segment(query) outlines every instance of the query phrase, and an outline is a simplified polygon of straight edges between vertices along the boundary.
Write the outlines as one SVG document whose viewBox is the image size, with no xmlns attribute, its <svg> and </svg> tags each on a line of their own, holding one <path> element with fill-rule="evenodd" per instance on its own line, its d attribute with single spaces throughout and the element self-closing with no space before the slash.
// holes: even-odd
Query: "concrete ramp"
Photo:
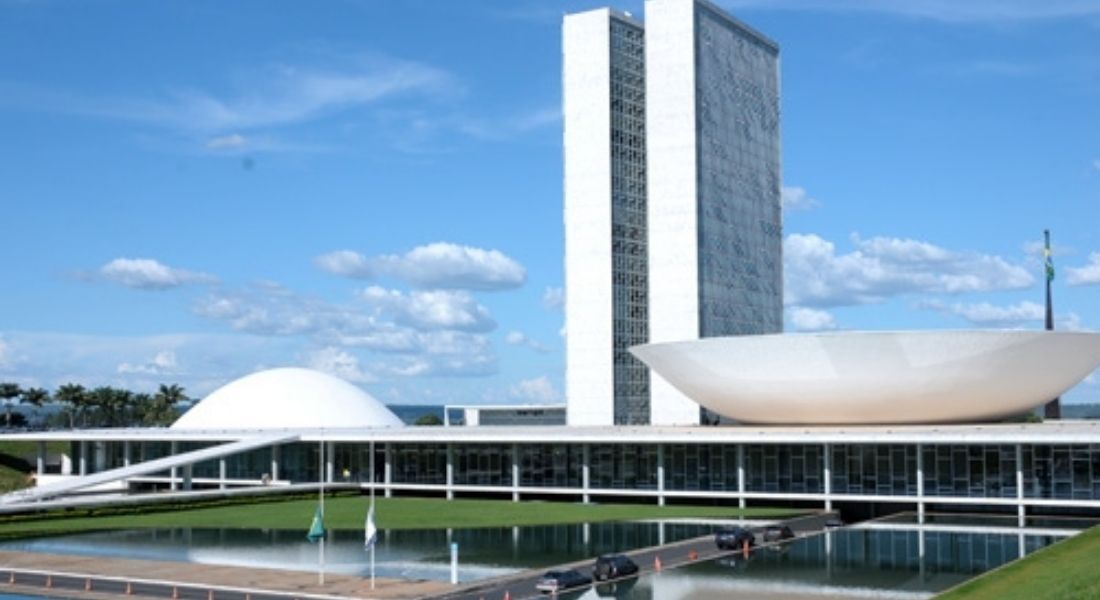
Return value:
<svg viewBox="0 0 1100 600">
<path fill-rule="evenodd" d="M 278 434 L 280 435 L 259 436 L 152 460 L 89 475 L 74 477 L 67 480 L 10 493 L 0 496 L 0 505 L 6 505 L 38 501 L 82 490 L 94 486 L 154 473 L 178 467 L 241 453 L 264 447 L 298 441 L 299 435 Z"/>
</svg>

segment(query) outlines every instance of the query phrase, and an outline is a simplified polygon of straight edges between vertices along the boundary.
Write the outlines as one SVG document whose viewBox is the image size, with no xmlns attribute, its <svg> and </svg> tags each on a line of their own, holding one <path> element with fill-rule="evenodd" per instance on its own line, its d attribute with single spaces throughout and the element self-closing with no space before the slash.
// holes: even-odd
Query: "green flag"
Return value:
<svg viewBox="0 0 1100 600">
<path fill-rule="evenodd" d="M 1054 280 L 1055 276 L 1055 272 L 1053 263 L 1051 250 L 1049 246 L 1049 239 L 1045 248 L 1044 247 L 1045 266 L 1047 281 L 1049 282 Z"/>
<path fill-rule="evenodd" d="M 323 521 L 323 512 L 320 506 L 318 506 L 315 512 L 307 537 L 310 542 L 315 542 L 321 539 L 325 536 L 325 531 Z"/>
</svg>

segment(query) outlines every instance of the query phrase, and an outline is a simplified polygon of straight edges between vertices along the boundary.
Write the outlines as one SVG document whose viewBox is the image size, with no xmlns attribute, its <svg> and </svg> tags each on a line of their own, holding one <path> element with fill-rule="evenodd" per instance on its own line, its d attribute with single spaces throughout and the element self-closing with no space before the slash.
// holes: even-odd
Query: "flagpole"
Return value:
<svg viewBox="0 0 1100 600">
<path fill-rule="evenodd" d="M 374 442 L 372 438 L 369 444 L 370 458 L 370 471 L 371 475 L 370 498 L 370 514 L 373 514 L 375 503 L 375 485 L 376 481 L 375 470 L 375 463 Z M 376 541 L 370 545 L 370 561 L 371 589 L 375 589 L 375 551 Z"/>
<path fill-rule="evenodd" d="M 319 503 L 323 523 L 324 513 L 324 492 L 325 474 L 324 469 L 325 463 L 324 458 L 324 445 L 323 436 L 319 443 Z M 319 550 L 319 585 L 323 586 L 325 582 L 324 577 L 324 557 L 325 539 L 326 535 L 321 536 Z"/>
</svg>

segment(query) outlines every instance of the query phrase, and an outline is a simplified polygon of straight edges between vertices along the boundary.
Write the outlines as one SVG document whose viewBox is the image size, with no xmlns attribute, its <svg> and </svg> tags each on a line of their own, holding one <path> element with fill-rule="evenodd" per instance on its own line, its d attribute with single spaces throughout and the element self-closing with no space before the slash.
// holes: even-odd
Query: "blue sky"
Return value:
<svg viewBox="0 0 1100 600">
<path fill-rule="evenodd" d="M 602 2 L 156 2 L 0 0 L 0 266 L 0 379 L 51 387 L 70 381 L 146 388 L 177 381 L 196 397 L 259 367 L 309 365 L 349 378 L 388 403 L 560 402 L 563 385 L 560 69 L 560 14 L 602 6 Z M 787 329 L 1041 328 L 1042 270 L 1036 247 L 1044 227 L 1054 231 L 1059 328 L 1100 328 L 1100 112 L 1100 4 L 1093 1 L 739 0 L 721 4 L 781 44 Z M 1067 398 L 1100 401 L 1096 375 Z M 644 17 L 640 1 L 615 5 Z"/>
</svg>

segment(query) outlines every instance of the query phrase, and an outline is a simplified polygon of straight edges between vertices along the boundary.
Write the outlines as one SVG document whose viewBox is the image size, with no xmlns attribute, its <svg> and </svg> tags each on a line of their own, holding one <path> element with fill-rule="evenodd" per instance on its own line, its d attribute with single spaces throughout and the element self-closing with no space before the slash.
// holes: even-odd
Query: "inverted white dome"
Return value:
<svg viewBox="0 0 1100 600">
<path fill-rule="evenodd" d="M 1100 366 L 1100 333 L 1033 331 L 913 331 L 909 332 L 847 332 L 812 334 L 753 335 L 650 344 L 632 347 L 630 351 L 663 378 L 695 402 L 715 412 L 745 423 L 774 424 L 852 424 L 937 423 L 994 420 L 1027 411 L 1064 393 Z"/>
<path fill-rule="evenodd" d="M 296 428 L 401 427 L 404 423 L 381 403 L 359 388 L 339 378 L 317 371 L 300 368 L 278 368 L 254 373 L 233 381 L 214 391 L 178 419 L 171 427 L 175 429 L 273 429 Z"/>
</svg>

